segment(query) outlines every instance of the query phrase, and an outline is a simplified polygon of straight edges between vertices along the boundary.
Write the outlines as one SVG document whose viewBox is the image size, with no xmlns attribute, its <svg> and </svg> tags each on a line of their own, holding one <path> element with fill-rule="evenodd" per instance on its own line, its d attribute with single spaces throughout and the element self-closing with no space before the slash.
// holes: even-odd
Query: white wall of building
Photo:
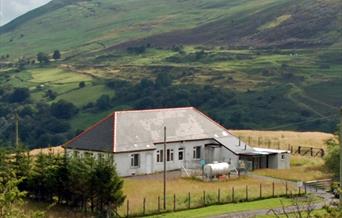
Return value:
<svg viewBox="0 0 342 218">
<path fill-rule="evenodd" d="M 277 154 L 269 155 L 269 168 L 278 169 L 289 169 L 290 167 L 290 154 L 288 153 L 279 153 Z"/>
</svg>

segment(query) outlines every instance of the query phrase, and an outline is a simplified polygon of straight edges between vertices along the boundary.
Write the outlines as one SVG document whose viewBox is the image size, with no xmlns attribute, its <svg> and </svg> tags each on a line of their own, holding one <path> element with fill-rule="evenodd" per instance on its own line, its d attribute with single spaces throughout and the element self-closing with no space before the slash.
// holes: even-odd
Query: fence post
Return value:
<svg viewBox="0 0 342 218">
<path fill-rule="evenodd" d="M 220 187 L 218 190 L 218 203 L 220 203 Z"/>
<path fill-rule="evenodd" d="M 273 180 L 272 185 L 272 196 L 274 199 L 275 195 L 275 185 Z"/>
<path fill-rule="evenodd" d="M 188 200 L 189 198 L 188 205 L 188 209 L 192 208 L 191 207 L 191 195 L 189 191 L 188 196 Z"/>
<path fill-rule="evenodd" d="M 310 148 L 311 158 L 313 155 L 313 147 Z"/>
<path fill-rule="evenodd" d="M 248 185 L 246 185 L 246 201 L 248 201 Z"/>
<path fill-rule="evenodd" d="M 160 196 L 158 196 L 158 214 L 160 211 Z"/>
<path fill-rule="evenodd" d="M 260 182 L 260 200 L 262 197 L 262 184 Z"/>
<path fill-rule="evenodd" d="M 203 199 L 204 207 L 206 204 L 206 193 L 207 192 L 203 191 Z"/>
<path fill-rule="evenodd" d="M 234 187 L 232 187 L 232 202 L 236 201 L 234 199 L 235 196 L 234 195 Z"/>
<path fill-rule="evenodd" d="M 298 153 L 300 156 L 301 152 L 301 146 L 298 146 Z"/>
<path fill-rule="evenodd" d="M 288 196 L 288 184 L 286 180 L 285 187 L 286 191 L 285 189 L 285 195 Z"/>
<path fill-rule="evenodd" d="M 145 215 L 146 209 L 146 198 L 144 198 L 143 201 L 143 215 Z"/>
<path fill-rule="evenodd" d="M 173 210 L 176 211 L 176 194 L 174 194 L 174 198 L 173 201 L 174 199 L 173 203 L 174 205 L 173 206 Z"/>
<path fill-rule="evenodd" d="M 129 217 L 129 200 L 127 200 L 127 208 L 125 209 L 127 209 L 126 213 L 126 217 Z"/>
<path fill-rule="evenodd" d="M 305 182 L 304 184 L 304 190 L 305 196 L 307 193 L 307 188 Z"/>
</svg>

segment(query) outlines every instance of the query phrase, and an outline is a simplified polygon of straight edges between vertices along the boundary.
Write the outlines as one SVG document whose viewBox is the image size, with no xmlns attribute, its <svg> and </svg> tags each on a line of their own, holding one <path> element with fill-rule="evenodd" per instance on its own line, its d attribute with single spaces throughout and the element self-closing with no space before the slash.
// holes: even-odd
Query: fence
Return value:
<svg viewBox="0 0 342 218">
<path fill-rule="evenodd" d="M 215 192 L 209 192 L 204 190 L 201 192 L 193 193 L 189 192 L 182 195 L 171 194 L 166 196 L 166 208 L 163 208 L 164 202 L 162 196 L 150 197 L 151 198 L 144 197 L 138 202 L 127 199 L 119 211 L 122 216 L 127 217 L 136 217 L 159 214 L 167 212 L 178 211 L 222 204 L 243 202 L 275 197 L 291 197 L 306 194 L 306 188 L 296 187 L 287 183 L 273 183 L 268 184 L 250 185 L 237 188 L 233 187 L 225 189 L 219 189 Z"/>
<path fill-rule="evenodd" d="M 309 147 L 299 146 L 295 149 L 291 146 L 290 150 L 292 154 L 298 154 L 304 156 L 318 157 L 322 157 L 326 154 L 325 153 L 324 149 L 318 148 Z"/>
<path fill-rule="evenodd" d="M 325 151 L 323 148 L 319 148 L 310 146 L 296 146 L 288 144 L 287 145 L 282 143 L 281 140 L 272 138 L 258 137 L 256 138 L 248 136 L 250 137 L 240 137 L 240 139 L 252 146 L 256 147 L 260 147 L 278 149 L 282 149 L 290 151 L 292 154 L 296 154 L 304 156 L 318 157 L 322 157 L 325 155 Z"/>
</svg>

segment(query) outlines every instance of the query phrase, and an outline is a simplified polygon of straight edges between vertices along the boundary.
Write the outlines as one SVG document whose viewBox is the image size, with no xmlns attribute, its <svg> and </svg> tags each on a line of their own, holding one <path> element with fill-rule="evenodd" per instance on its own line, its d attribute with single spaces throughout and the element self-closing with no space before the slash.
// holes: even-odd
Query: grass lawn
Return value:
<svg viewBox="0 0 342 218">
<path fill-rule="evenodd" d="M 242 176 L 239 178 L 232 178 L 225 181 L 205 182 L 194 179 L 184 179 L 174 174 L 178 172 L 168 172 L 167 189 L 167 210 L 173 210 L 173 201 L 174 193 L 176 196 L 176 204 L 178 209 L 184 209 L 188 207 L 188 193 L 191 192 L 191 207 L 203 206 L 203 190 L 206 194 L 206 204 L 216 203 L 218 198 L 218 191 L 220 188 L 220 202 L 232 202 L 232 189 L 234 186 L 234 200 L 237 201 L 246 199 L 246 186 L 248 186 L 248 200 L 260 198 L 260 184 L 262 184 L 262 197 L 272 196 L 272 181 L 268 181 Z M 126 201 L 119 211 L 122 215 L 126 213 L 127 199 L 129 202 L 130 212 L 133 214 L 138 214 L 142 213 L 143 203 L 143 198 L 146 198 L 146 213 L 150 212 L 157 211 L 158 207 L 158 195 L 160 198 L 160 205 L 163 205 L 162 197 L 163 191 L 163 182 L 161 174 L 154 174 L 156 175 L 131 177 L 124 179 L 124 192 L 127 197 Z M 279 183 L 275 183 L 275 196 L 285 194 L 285 184 Z M 296 192 L 294 187 L 289 187 L 289 192 Z"/>
<path fill-rule="evenodd" d="M 324 160 L 320 158 L 305 157 L 301 156 L 293 155 L 291 158 L 291 169 L 282 169 L 278 170 L 272 169 L 262 169 L 254 171 L 255 174 L 260 175 L 283 179 L 298 181 L 307 181 L 321 179 L 331 178 L 332 175 L 324 168 Z"/>
<path fill-rule="evenodd" d="M 152 216 L 150 217 L 157 217 L 176 218 L 180 218 L 185 217 L 183 218 L 192 217 L 205 217 L 217 215 L 234 212 L 253 210 L 274 208 L 282 206 L 281 201 L 284 205 L 288 206 L 292 204 L 292 200 L 287 198 L 274 198 L 272 199 L 259 200 L 257 201 L 240 203 L 236 204 L 216 205 L 203 208 L 177 212 L 173 213 L 168 213 L 160 215 Z"/>
</svg>

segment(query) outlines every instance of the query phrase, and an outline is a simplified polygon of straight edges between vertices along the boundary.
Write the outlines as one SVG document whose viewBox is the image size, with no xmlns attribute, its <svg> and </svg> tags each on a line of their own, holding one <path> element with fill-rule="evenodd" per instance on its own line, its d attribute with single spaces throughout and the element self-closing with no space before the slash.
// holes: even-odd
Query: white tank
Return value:
<svg viewBox="0 0 342 218">
<path fill-rule="evenodd" d="M 222 163 L 215 163 L 207 164 L 205 165 L 203 171 L 204 169 L 204 174 L 207 178 L 211 178 L 216 177 L 223 175 L 227 175 L 229 172 L 229 164 L 224 162 Z"/>
</svg>

